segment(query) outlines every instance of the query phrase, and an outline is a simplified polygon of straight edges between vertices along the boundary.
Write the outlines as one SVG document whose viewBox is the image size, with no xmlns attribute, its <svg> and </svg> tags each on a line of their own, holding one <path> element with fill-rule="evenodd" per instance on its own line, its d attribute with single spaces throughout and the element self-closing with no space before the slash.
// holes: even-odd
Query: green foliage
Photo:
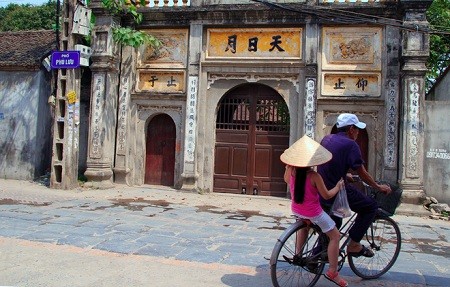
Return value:
<svg viewBox="0 0 450 287">
<path fill-rule="evenodd" d="M 145 44 L 155 47 L 160 47 L 160 41 L 153 36 L 143 32 L 135 30 L 129 27 L 122 27 L 118 26 L 113 28 L 113 38 L 115 41 L 124 45 L 135 47 L 135 48 Z"/>
<path fill-rule="evenodd" d="M 12 31 L 35 30 L 43 30 L 41 29 L 49 30 L 55 27 L 56 19 L 56 0 L 51 0 L 45 4 L 38 6 L 33 6 L 29 4 L 18 5 L 16 4 L 10 4 L 2 9 L 0 6 L 0 31 Z"/>
<path fill-rule="evenodd" d="M 442 32 L 444 33 L 435 33 L 430 35 L 430 55 L 427 64 L 428 71 L 427 74 L 427 86 L 428 90 L 432 86 L 434 82 L 450 64 L 450 0 L 434 0 L 433 2 L 427 11 L 426 16 L 432 30 Z"/>
<path fill-rule="evenodd" d="M 136 48 L 142 45 L 148 45 L 157 48 L 161 45 L 161 42 L 153 36 L 141 31 L 135 30 L 134 27 L 125 27 L 118 25 L 112 28 L 113 35 L 113 39 L 117 42 L 123 45 L 127 46 L 131 46 Z M 145 0 L 139 0 L 139 5 L 135 1 L 123 0 L 102 0 L 103 6 L 107 9 L 113 14 L 121 17 L 129 15 L 132 17 L 134 24 L 140 24 L 143 19 L 143 15 L 137 11 L 137 5 L 145 6 Z"/>
</svg>

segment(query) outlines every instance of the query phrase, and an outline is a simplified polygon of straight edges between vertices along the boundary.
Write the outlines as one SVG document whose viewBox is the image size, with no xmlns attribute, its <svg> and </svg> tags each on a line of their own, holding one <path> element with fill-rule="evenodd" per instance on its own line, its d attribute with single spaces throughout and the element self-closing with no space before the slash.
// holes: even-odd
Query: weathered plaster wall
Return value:
<svg viewBox="0 0 450 287">
<path fill-rule="evenodd" d="M 0 71 L 0 177 L 12 179 L 32 179 L 43 174 L 50 168 L 51 152 L 51 115 L 47 100 L 50 94 L 50 84 L 43 71 L 23 72 L 10 72 Z"/>
<path fill-rule="evenodd" d="M 425 101 L 425 136 L 424 181 L 424 188 L 427 195 L 435 197 L 440 202 L 444 202 L 450 204 L 450 127 L 448 124 L 448 112 L 450 109 L 450 101 Z"/>
<path fill-rule="evenodd" d="M 442 79 L 439 83 L 440 84 L 435 86 L 434 95 L 435 95 L 434 99 L 440 101 L 450 101 L 450 72 L 447 72 L 447 75 L 444 77 Z"/>
</svg>

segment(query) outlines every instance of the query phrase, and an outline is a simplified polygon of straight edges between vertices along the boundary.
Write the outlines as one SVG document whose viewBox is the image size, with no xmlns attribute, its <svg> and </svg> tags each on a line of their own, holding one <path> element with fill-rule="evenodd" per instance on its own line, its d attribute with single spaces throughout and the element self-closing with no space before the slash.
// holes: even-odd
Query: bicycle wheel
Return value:
<svg viewBox="0 0 450 287">
<path fill-rule="evenodd" d="M 356 275 L 364 279 L 374 279 L 379 277 L 388 271 L 394 264 L 399 254 L 401 246 L 401 235 L 399 227 L 393 219 L 389 217 L 383 217 L 377 216 L 367 232 L 365 237 L 361 242 L 363 245 L 371 247 L 375 255 L 370 258 L 362 256 L 358 257 L 349 256 L 348 258 L 349 266 Z"/>
<path fill-rule="evenodd" d="M 319 241 L 318 239 L 321 232 L 319 228 L 314 226 L 308 227 L 303 221 L 298 221 L 289 227 L 280 237 L 273 250 L 270 261 L 272 283 L 274 287 L 303 287 L 314 286 L 321 276 L 325 264 L 319 260 L 320 254 L 316 255 L 318 248 Z"/>
</svg>

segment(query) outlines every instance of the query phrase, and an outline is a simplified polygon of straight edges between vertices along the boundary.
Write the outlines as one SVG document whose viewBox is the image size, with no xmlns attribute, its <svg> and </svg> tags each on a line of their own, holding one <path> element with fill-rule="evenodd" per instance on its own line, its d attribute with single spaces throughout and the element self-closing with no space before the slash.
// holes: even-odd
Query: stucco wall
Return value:
<svg viewBox="0 0 450 287">
<path fill-rule="evenodd" d="M 438 85 L 435 86 L 434 94 L 435 96 L 435 100 L 446 101 L 450 101 L 450 72 L 447 72 L 446 76 L 442 78 Z"/>
<path fill-rule="evenodd" d="M 450 109 L 450 101 L 437 101 L 439 102 L 426 101 L 425 106 L 425 142 L 424 177 L 424 188 L 427 195 L 435 197 L 440 202 L 444 202 L 450 204 L 450 127 L 448 123 L 448 113 Z"/>
<path fill-rule="evenodd" d="M 42 175 L 50 168 L 51 154 L 51 115 L 47 100 L 50 94 L 50 80 L 46 76 L 44 71 L 22 72 L 10 72 L 0 71 L 0 177 L 11 179 L 33 179 L 38 176 Z"/>
</svg>

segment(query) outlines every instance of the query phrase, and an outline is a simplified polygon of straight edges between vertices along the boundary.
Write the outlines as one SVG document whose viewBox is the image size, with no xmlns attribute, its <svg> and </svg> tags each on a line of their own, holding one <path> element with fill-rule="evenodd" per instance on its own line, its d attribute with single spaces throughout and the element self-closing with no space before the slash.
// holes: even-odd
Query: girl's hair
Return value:
<svg viewBox="0 0 450 287">
<path fill-rule="evenodd" d="M 294 202 L 299 204 L 303 202 L 304 198 L 305 191 L 305 187 L 307 171 L 310 170 L 310 167 L 296 167 L 295 170 L 295 177 L 294 198 Z"/>
</svg>

